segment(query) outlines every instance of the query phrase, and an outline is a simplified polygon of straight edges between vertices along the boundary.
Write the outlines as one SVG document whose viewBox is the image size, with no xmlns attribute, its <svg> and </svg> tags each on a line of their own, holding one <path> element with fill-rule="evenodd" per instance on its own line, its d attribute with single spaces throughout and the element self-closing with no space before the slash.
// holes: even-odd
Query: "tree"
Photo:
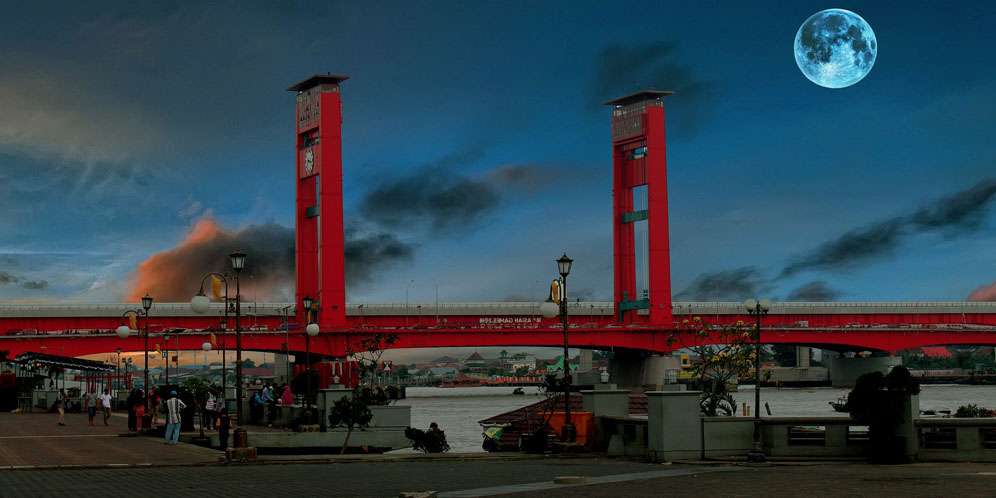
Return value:
<svg viewBox="0 0 996 498">
<path fill-rule="evenodd" d="M 347 350 L 347 355 L 354 359 L 357 363 L 361 379 L 364 383 L 373 384 L 376 373 L 385 350 L 391 346 L 399 337 L 395 334 L 378 333 L 362 340 L 357 351 L 351 351 Z"/>
<path fill-rule="evenodd" d="M 256 366 L 255 362 L 252 359 L 248 358 L 244 360 L 243 361 L 243 368 L 255 368 Z"/>
<path fill-rule="evenodd" d="M 340 453 L 344 454 L 348 446 L 352 431 L 356 428 L 366 428 L 369 424 L 372 418 L 372 413 L 367 405 L 362 399 L 355 397 L 344 396 L 333 403 L 328 417 L 330 426 L 334 428 L 337 427 L 345 427 L 347 431 Z"/>
<path fill-rule="evenodd" d="M 755 352 L 752 342 L 753 332 L 741 322 L 725 327 L 711 327 L 696 316 L 691 320 L 684 319 L 677 334 L 669 337 L 668 341 L 673 346 L 686 348 L 697 357 L 692 363 L 691 372 L 702 392 L 700 399 L 700 410 L 704 416 L 735 415 L 737 404 L 728 387 L 752 371 Z"/>
</svg>

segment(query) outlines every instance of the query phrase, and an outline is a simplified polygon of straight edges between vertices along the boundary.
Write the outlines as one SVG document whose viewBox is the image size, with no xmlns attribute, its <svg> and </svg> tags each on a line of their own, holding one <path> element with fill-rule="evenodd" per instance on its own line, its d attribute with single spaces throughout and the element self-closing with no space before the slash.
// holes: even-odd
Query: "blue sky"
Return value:
<svg viewBox="0 0 996 498">
<path fill-rule="evenodd" d="M 385 261 L 361 281 L 350 282 L 350 302 L 401 301 L 433 301 L 437 285 L 441 301 L 538 299 L 555 270 L 553 260 L 566 250 L 576 261 L 571 287 L 587 297 L 606 298 L 611 294 L 611 169 L 608 116 L 600 101 L 645 86 L 675 89 L 667 108 L 673 287 L 676 295 L 710 273 L 747 268 L 749 291 L 782 299 L 806 284 L 819 281 L 832 297 L 846 300 L 959 299 L 995 279 L 996 221 L 986 199 L 970 223 L 910 232 L 874 256 L 775 278 L 783 268 L 846 233 L 911 213 L 995 176 L 996 70 L 990 65 L 996 9 L 990 2 L 842 2 L 796 2 L 336 2 L 250 2 L 66 5 L 6 4 L 0 20 L 0 282 L 0 300 L 118 301 L 128 293 L 138 263 L 181 242 L 196 221 L 209 216 L 230 232 L 256 225 L 293 226 L 293 96 L 283 89 L 316 71 L 348 74 L 343 87 L 346 219 L 364 233 L 383 234 L 411 249 L 409 257 Z M 872 24 L 880 50 L 870 75 L 853 87 L 833 91 L 811 84 L 795 66 L 791 43 L 800 24 L 813 13 L 833 6 L 855 11 Z M 441 228 L 418 212 L 394 225 L 363 211 L 364 199 L 398 179 L 419 178 L 433 170 L 450 182 L 488 187 L 497 201 Z M 508 170 L 527 175 L 503 181 Z"/>
</svg>

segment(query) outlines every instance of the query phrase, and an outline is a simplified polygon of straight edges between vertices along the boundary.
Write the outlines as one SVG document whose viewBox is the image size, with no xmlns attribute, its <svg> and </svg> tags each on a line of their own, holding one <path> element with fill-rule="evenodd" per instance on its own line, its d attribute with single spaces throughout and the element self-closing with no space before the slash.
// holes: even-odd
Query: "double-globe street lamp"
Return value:
<svg viewBox="0 0 996 498">
<path fill-rule="evenodd" d="M 301 299 L 306 315 L 306 320 L 307 324 L 305 329 L 306 333 L 306 369 L 305 374 L 306 378 L 305 409 L 305 414 L 310 424 L 312 400 L 312 365 L 310 347 L 310 341 L 312 337 L 316 337 L 320 333 L 320 328 L 318 324 L 313 322 L 313 318 L 312 313 L 318 309 L 318 305 L 310 296 L 306 296 Z"/>
<path fill-rule="evenodd" d="M 753 438 L 752 447 L 747 456 L 747 461 L 759 463 L 767 460 L 762 446 L 761 437 L 760 400 L 761 377 L 760 373 L 761 343 L 761 327 L 762 317 L 767 314 L 770 308 L 770 302 L 766 300 L 748 299 L 743 303 L 747 311 L 755 320 L 754 335 L 754 387 L 755 393 Z"/>
<path fill-rule="evenodd" d="M 204 284 L 208 278 L 214 278 L 224 284 L 224 290 L 223 297 L 224 301 L 222 327 L 220 327 L 222 334 L 222 346 L 221 350 L 222 364 L 222 400 L 227 399 L 227 365 L 226 361 L 227 351 L 227 333 L 229 306 L 230 301 L 229 296 L 229 281 L 230 275 L 226 273 L 213 272 L 209 272 L 202 277 L 198 293 L 191 301 L 191 305 L 197 313 L 204 313 L 210 308 L 210 300 L 204 293 Z"/>
<path fill-rule="evenodd" d="M 569 352 L 567 292 L 567 286 L 566 282 L 572 266 L 573 260 L 564 254 L 556 260 L 561 277 L 559 285 L 559 310 L 555 306 L 549 306 L 545 303 L 541 306 L 544 317 L 551 318 L 556 316 L 559 311 L 563 333 L 563 368 L 564 376 L 563 380 L 564 392 L 564 422 L 561 437 L 564 442 L 574 442 L 576 438 L 576 428 L 572 421 L 570 411 L 571 376 L 570 371 Z"/>
<path fill-rule="evenodd" d="M 235 251 L 228 256 L 234 274 L 235 290 L 235 322 L 236 344 L 236 421 L 237 427 L 234 432 L 234 444 L 236 448 L 247 448 L 247 434 L 242 424 L 243 420 L 242 415 L 243 386 L 242 369 L 241 326 L 240 320 L 241 312 L 241 300 L 239 278 L 240 272 L 244 270 L 247 257 L 245 253 Z M 208 274 L 201 281 L 200 291 L 191 300 L 191 308 L 198 313 L 206 313 L 210 307 L 210 299 L 204 294 L 203 283 Z M 227 314 L 227 279 L 226 282 L 226 301 L 225 305 Z"/>
<path fill-rule="evenodd" d="M 149 342 L 149 313 L 153 304 L 153 298 L 147 294 L 141 298 L 141 309 L 133 309 L 125 311 L 122 315 L 122 318 L 133 314 L 136 318 L 136 328 L 137 326 L 137 317 L 145 317 L 143 330 L 144 340 L 144 361 L 143 384 L 145 391 L 144 404 L 146 416 L 151 420 L 151 414 L 149 414 L 149 369 L 148 364 Z M 130 325 L 120 325 L 116 331 L 120 339 L 126 339 L 132 332 Z M 144 416 L 142 423 L 143 428 L 150 428 L 146 418 Z"/>
</svg>

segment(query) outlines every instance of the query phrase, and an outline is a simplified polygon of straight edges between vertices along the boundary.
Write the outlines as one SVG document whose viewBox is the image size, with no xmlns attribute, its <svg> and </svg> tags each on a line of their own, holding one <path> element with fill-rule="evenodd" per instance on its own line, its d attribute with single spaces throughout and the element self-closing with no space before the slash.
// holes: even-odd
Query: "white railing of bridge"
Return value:
<svg viewBox="0 0 996 498">
<path fill-rule="evenodd" d="M 982 302 L 934 301 L 930 302 L 776 302 L 772 304 L 770 314 L 940 314 L 985 314 L 996 313 L 996 302 Z M 358 303 L 347 305 L 347 315 L 356 317 L 369 316 L 457 316 L 461 315 L 528 316 L 539 316 L 541 302 L 480 302 L 476 303 L 403 303 L 391 304 Z M 127 310 L 136 308 L 138 304 L 0 304 L 0 318 L 9 317 L 119 317 Z M 673 302 L 674 315 L 685 316 L 731 315 L 745 314 L 742 303 L 728 302 Z M 259 303 L 243 302 L 242 316 L 295 316 L 295 309 L 292 303 Z M 570 314 L 576 316 L 612 316 L 614 305 L 610 302 L 595 302 L 572 302 L 568 304 Z M 151 311 L 151 317 L 197 316 L 187 303 L 155 303 Z M 222 303 L 214 303 L 204 316 L 223 316 L 224 310 Z"/>
</svg>

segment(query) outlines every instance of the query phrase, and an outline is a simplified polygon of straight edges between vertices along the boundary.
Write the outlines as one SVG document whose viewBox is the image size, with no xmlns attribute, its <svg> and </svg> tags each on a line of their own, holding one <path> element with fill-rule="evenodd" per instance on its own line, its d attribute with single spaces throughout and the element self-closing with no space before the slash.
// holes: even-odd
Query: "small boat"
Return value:
<svg viewBox="0 0 996 498">
<path fill-rule="evenodd" d="M 517 387 L 513 390 L 512 394 L 515 395 L 525 395 L 524 389 L 521 387 Z"/>
<path fill-rule="evenodd" d="M 849 411 L 847 407 L 848 401 L 846 396 L 842 396 L 835 401 L 828 402 L 836 412 L 845 413 Z"/>
</svg>

